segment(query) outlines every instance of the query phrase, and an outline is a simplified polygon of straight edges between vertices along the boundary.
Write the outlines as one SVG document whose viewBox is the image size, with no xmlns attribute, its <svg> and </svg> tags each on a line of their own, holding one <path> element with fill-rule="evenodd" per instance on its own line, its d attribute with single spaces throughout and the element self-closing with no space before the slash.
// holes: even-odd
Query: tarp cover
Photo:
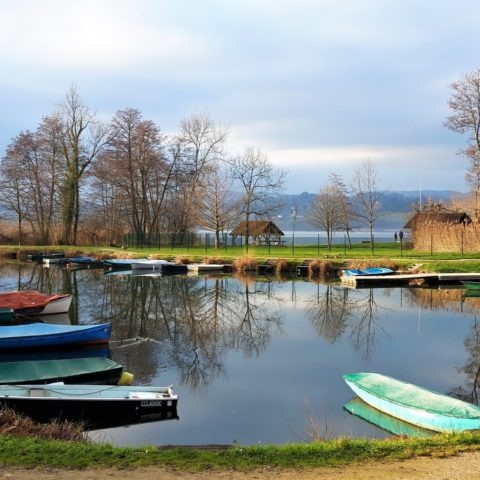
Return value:
<svg viewBox="0 0 480 480">
<path fill-rule="evenodd" d="M 344 379 L 349 381 L 354 384 L 359 388 L 371 394 L 393 403 L 427 411 L 433 413 L 459 418 L 480 419 L 480 407 L 430 390 L 377 373 L 356 373 L 344 375 Z"/>
<path fill-rule="evenodd" d="M 14 291 L 12 292 L 4 293 L 0 294 L 0 307 L 6 307 L 15 310 L 38 307 L 45 307 L 50 301 L 59 299 L 65 297 L 65 294 L 46 294 L 36 291 Z"/>
<path fill-rule="evenodd" d="M 97 372 L 109 372 L 123 367 L 113 360 L 106 358 L 87 357 L 83 358 L 52 360 L 6 362 L 0 362 L 0 383 L 23 383 L 31 381 L 39 381 L 57 378 L 63 378 Z"/>
</svg>

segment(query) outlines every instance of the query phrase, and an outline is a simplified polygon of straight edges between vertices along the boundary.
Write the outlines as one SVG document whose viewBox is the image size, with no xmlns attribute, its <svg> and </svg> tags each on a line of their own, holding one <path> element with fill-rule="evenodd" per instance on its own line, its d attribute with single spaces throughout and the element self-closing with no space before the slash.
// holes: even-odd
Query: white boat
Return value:
<svg viewBox="0 0 480 480">
<path fill-rule="evenodd" d="M 161 271 L 163 266 L 170 265 L 177 265 L 169 261 L 163 260 L 150 260 L 146 259 L 144 260 L 140 260 L 132 263 L 132 270 L 140 270 Z"/>
<path fill-rule="evenodd" d="M 202 273 L 217 272 L 221 272 L 225 269 L 223 264 L 217 264 L 197 263 L 193 263 L 187 265 L 188 270 L 193 272 Z"/>
<path fill-rule="evenodd" d="M 45 385 L 0 385 L 0 406 L 11 408 L 19 413 L 41 422 L 49 421 L 55 419 L 85 422 L 88 427 L 99 428 L 106 428 L 117 425 L 125 425 L 140 422 L 178 418 L 176 410 L 178 396 L 173 394 L 172 387 L 119 386 L 105 385 L 67 385 L 54 383 Z"/>
<path fill-rule="evenodd" d="M 14 313 L 30 316 L 35 315 L 47 315 L 63 313 L 67 313 L 70 307 L 72 296 L 71 294 L 44 294 L 40 292 L 31 290 L 32 291 L 18 291 L 8 292 L 0 294 L 0 306 L 13 309 Z"/>
<path fill-rule="evenodd" d="M 136 271 L 138 270 L 154 272 L 171 273 L 186 273 L 188 270 L 187 266 L 183 264 L 179 264 L 171 262 L 164 260 L 145 260 L 141 261 L 137 261 L 134 263 L 132 263 L 132 271 Z"/>
</svg>

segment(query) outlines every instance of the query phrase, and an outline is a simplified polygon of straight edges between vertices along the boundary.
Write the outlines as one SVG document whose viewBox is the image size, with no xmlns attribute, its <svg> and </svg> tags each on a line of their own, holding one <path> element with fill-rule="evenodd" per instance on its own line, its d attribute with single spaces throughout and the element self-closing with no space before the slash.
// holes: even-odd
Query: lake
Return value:
<svg viewBox="0 0 480 480">
<path fill-rule="evenodd" d="M 172 385 L 179 396 L 178 411 L 179 419 L 90 432 L 91 438 L 117 445 L 163 444 L 182 445 L 239 443 L 244 445 L 309 441 L 312 422 L 317 435 L 327 438 L 339 436 L 384 438 L 388 433 L 346 412 L 342 406 L 355 396 L 342 380 L 342 374 L 360 371 L 377 372 L 476 402 L 478 393 L 476 382 L 480 368 L 480 325 L 477 321 L 480 299 L 465 297 L 460 287 L 436 289 L 404 288 L 348 289 L 334 283 L 318 283 L 299 278 L 280 281 L 263 277 L 203 276 L 141 276 L 122 273 L 105 275 L 102 269 L 73 270 L 30 264 L 1 264 L 0 269 L 0 287 L 2 291 L 21 289 L 73 293 L 74 299 L 67 322 L 84 324 L 112 321 L 111 357 L 135 376 L 136 385 Z"/>
</svg>

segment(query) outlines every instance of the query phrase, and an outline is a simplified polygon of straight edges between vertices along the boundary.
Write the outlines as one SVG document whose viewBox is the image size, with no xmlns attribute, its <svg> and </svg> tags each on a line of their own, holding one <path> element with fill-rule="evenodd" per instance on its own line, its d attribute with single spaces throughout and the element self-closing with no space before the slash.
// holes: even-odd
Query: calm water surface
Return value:
<svg viewBox="0 0 480 480">
<path fill-rule="evenodd" d="M 118 445 L 238 443 L 242 444 L 281 443 L 309 440 L 309 418 L 314 420 L 318 433 L 323 436 L 385 437 L 386 432 L 344 411 L 342 406 L 354 396 L 342 379 L 342 374 L 359 371 L 375 371 L 475 402 L 477 393 L 474 383 L 480 369 L 480 325 L 477 321 L 480 298 L 463 298 L 461 288 L 439 289 L 404 288 L 386 289 L 346 289 L 337 284 L 319 284 L 299 279 L 280 281 L 260 277 L 236 278 L 229 276 L 142 276 L 123 274 L 105 275 L 103 270 L 70 270 L 27 264 L 5 264 L 0 266 L 0 290 L 37 289 L 46 292 L 72 292 L 74 300 L 67 322 L 82 324 L 112 321 L 111 357 L 133 374 L 137 385 L 173 385 L 180 398 L 178 406 L 179 420 L 144 424 L 92 432 L 92 438 Z"/>
</svg>

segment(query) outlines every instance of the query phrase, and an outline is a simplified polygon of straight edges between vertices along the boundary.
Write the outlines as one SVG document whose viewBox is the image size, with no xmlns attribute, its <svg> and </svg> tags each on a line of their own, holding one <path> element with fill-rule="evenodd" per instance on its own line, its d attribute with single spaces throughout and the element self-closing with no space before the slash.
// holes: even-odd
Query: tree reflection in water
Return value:
<svg viewBox="0 0 480 480">
<path fill-rule="evenodd" d="M 208 385 L 219 375 L 225 375 L 222 359 L 226 351 L 233 349 L 242 351 L 247 355 L 257 355 L 265 348 L 272 335 L 272 329 L 280 325 L 280 315 L 268 306 L 268 284 L 246 282 L 242 283 L 227 277 L 210 277 L 113 275 L 106 278 L 102 309 L 99 318 L 112 320 L 115 338 L 120 341 L 137 337 L 147 338 L 156 345 L 155 359 L 160 365 L 155 365 L 152 374 L 157 370 L 174 366 L 181 372 L 182 382 L 196 388 Z"/>
<path fill-rule="evenodd" d="M 103 270 L 65 269 L 32 264 L 1 264 L 0 269 L 0 286 L 3 291 L 33 289 L 49 293 L 62 292 L 74 294 L 70 314 L 71 323 L 89 323 L 112 322 L 112 356 L 134 374 L 138 383 L 149 384 L 168 369 L 178 369 L 182 382 L 196 389 L 206 388 L 215 378 L 226 375 L 225 358 L 230 351 L 239 351 L 248 357 L 258 356 L 267 349 L 272 339 L 283 333 L 284 324 L 283 311 L 286 304 L 300 309 L 305 305 L 305 313 L 317 333 L 329 343 L 334 343 L 341 338 L 348 338 L 352 346 L 366 358 L 372 357 L 379 332 L 383 331 L 385 312 L 389 311 L 384 300 L 393 290 L 352 290 L 336 285 L 319 283 L 308 287 L 308 297 L 297 307 L 297 280 L 285 280 L 281 283 L 260 277 L 244 275 L 234 278 L 227 276 L 145 276 L 128 274 L 105 275 Z M 417 307 L 430 310 L 449 311 L 472 318 L 471 333 L 463 340 L 467 358 L 464 366 L 458 368 L 466 377 L 464 385 L 454 388 L 451 393 L 470 402 L 478 403 L 480 387 L 480 326 L 477 321 L 477 315 L 480 310 L 480 297 L 467 297 L 461 288 L 443 289 L 401 288 L 399 309 Z M 291 290 L 287 296 L 282 285 L 291 281 Z"/>
<path fill-rule="evenodd" d="M 361 290 L 355 290 L 352 298 L 352 291 L 347 288 L 328 285 L 323 286 L 322 292 L 318 289 L 316 298 L 311 301 L 307 309 L 307 314 L 318 333 L 330 343 L 334 343 L 339 338 L 349 329 L 352 344 L 357 351 L 361 351 L 363 356 L 368 359 L 372 356 L 375 339 L 376 328 L 384 330 L 378 321 L 379 309 L 386 311 L 386 307 L 380 307 L 375 300 L 373 289 Z"/>
</svg>

